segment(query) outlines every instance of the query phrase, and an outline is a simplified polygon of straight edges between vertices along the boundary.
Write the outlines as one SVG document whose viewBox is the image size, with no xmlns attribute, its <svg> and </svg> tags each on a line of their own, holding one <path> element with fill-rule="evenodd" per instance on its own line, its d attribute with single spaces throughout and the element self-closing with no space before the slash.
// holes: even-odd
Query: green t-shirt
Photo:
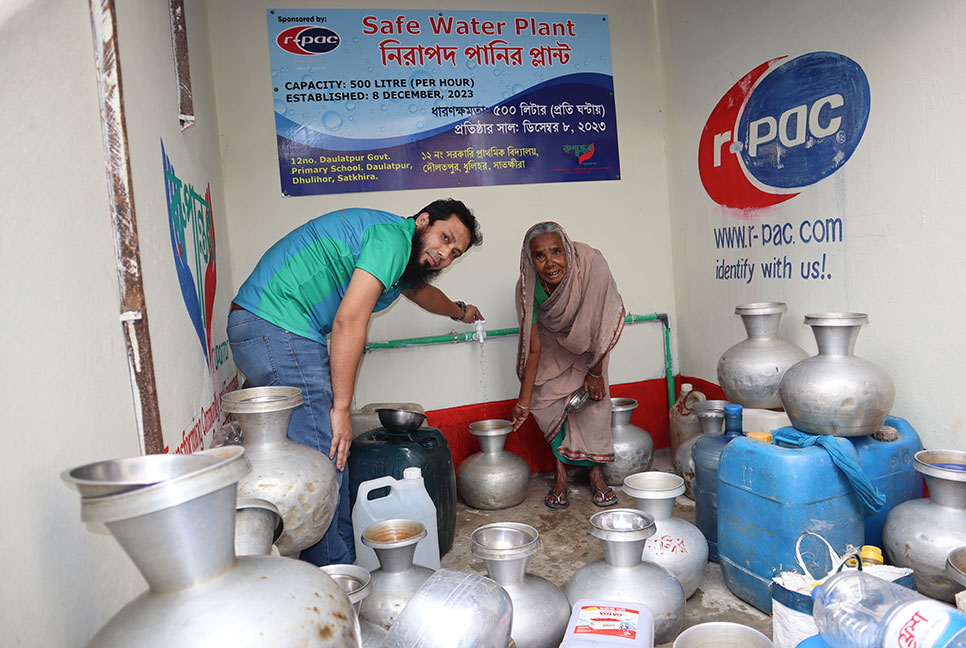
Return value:
<svg viewBox="0 0 966 648">
<path fill-rule="evenodd" d="M 385 309 L 401 294 L 399 281 L 409 260 L 416 221 L 383 211 L 355 208 L 336 211 L 316 218 L 294 230 L 274 245 L 265 253 L 241 288 L 233 301 L 247 310 L 286 330 L 324 344 L 353 272 L 358 268 L 370 273 L 383 284 L 384 290 L 373 311 Z"/>
<path fill-rule="evenodd" d="M 541 281 L 537 278 L 534 286 L 533 305 L 532 325 L 536 324 L 538 311 L 539 307 L 549 298 L 549 294 L 544 289 Z"/>
</svg>

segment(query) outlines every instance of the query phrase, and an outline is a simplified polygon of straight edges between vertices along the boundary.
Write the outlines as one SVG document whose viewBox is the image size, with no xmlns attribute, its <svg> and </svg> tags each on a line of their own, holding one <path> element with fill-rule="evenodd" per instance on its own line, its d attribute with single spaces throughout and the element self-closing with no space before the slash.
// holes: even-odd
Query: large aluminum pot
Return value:
<svg viewBox="0 0 966 648">
<path fill-rule="evenodd" d="M 230 646 L 250 645 L 256 636 L 262 644 L 277 647 L 323 646 L 330 648 L 356 648 L 357 640 L 350 601 L 333 580 L 310 564 L 278 557 L 256 556 L 236 558 L 233 544 L 237 481 L 250 469 L 243 447 L 231 446 L 184 456 L 149 455 L 120 461 L 133 472 L 104 462 L 65 472 L 63 478 L 81 491 L 81 518 L 86 522 L 104 524 L 139 569 L 150 589 L 121 609 L 94 637 L 89 646 L 127 648 L 134 646 L 152 648 Z M 131 474 L 152 474 L 157 480 L 153 484 L 129 489 Z M 119 478 L 125 488 L 112 489 L 113 474 Z M 112 495 L 96 495 L 114 490 Z"/>
<path fill-rule="evenodd" d="M 631 398 L 611 398 L 611 431 L 615 458 L 613 462 L 602 464 L 602 475 L 605 482 L 611 486 L 621 485 L 625 477 L 632 474 L 649 470 L 653 464 L 654 443 L 649 433 L 643 429 L 630 423 L 633 412 L 639 405 L 637 401 Z"/>
<path fill-rule="evenodd" d="M 222 400 L 223 410 L 232 414 L 241 426 L 243 434 L 242 444 L 247 450 L 253 471 L 239 482 L 239 496 L 266 499 L 275 505 L 283 517 L 284 530 L 276 545 L 284 556 L 294 555 L 320 541 L 331 521 L 338 501 L 337 472 L 328 457 L 312 448 L 290 441 L 286 435 L 292 410 L 304 402 L 300 389 L 292 387 L 272 386 L 236 390 L 225 395 Z"/>
<path fill-rule="evenodd" d="M 498 583 L 474 573 L 441 569 L 426 581 L 399 616 L 389 632 L 384 648 L 507 648 L 510 644 L 513 607 L 509 596 Z"/>
<path fill-rule="evenodd" d="M 734 312 L 741 318 L 747 333 L 747 338 L 726 350 L 719 359 L 717 367 L 718 380 L 729 402 L 740 404 L 745 407 L 770 409 L 779 408 L 783 405 L 779 396 L 779 388 L 782 377 L 789 367 L 807 358 L 808 354 L 798 346 L 779 338 L 778 333 L 781 316 L 787 309 L 786 304 L 781 302 L 760 302 L 737 305 Z"/>
<path fill-rule="evenodd" d="M 483 510 L 505 509 L 518 505 L 526 498 L 530 475 L 529 464 L 521 457 L 503 449 L 507 435 L 512 431 L 512 423 L 501 418 L 472 422 L 468 431 L 477 438 L 481 449 L 461 462 L 456 472 L 457 485 L 459 494 L 470 507 Z"/>
<path fill-rule="evenodd" d="M 879 431 L 895 400 L 895 387 L 889 375 L 876 365 L 852 354 L 861 327 L 869 322 L 868 316 L 863 313 L 825 313 L 805 315 L 805 324 L 811 326 L 818 348 L 818 355 L 799 362 L 787 370 L 782 378 L 779 393 L 783 407 L 795 428 L 808 433 L 847 437 L 871 435 Z"/>
<path fill-rule="evenodd" d="M 888 513 L 883 530 L 883 544 L 890 563 L 899 566 L 913 569 L 918 590 L 926 596 L 953 603 L 956 595 L 962 588 L 959 583 L 950 578 L 946 570 L 946 562 L 951 551 L 966 544 L 966 452 L 955 450 L 923 450 L 915 453 L 914 468 L 925 477 L 930 497 L 900 503 Z"/>
</svg>

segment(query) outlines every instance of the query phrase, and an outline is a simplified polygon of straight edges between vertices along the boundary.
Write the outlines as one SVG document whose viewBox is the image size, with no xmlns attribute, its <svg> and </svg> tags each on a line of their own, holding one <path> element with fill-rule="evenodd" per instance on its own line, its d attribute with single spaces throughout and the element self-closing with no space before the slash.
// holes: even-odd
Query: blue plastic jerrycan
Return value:
<svg viewBox="0 0 966 648">
<path fill-rule="evenodd" d="M 792 448 L 769 444 L 742 436 L 735 439 L 722 451 L 718 473 L 718 541 L 719 557 L 725 582 L 735 595 L 767 613 L 771 614 L 771 580 L 780 571 L 799 571 L 794 547 L 800 535 L 807 531 L 822 535 L 840 555 L 848 545 L 881 544 L 881 532 L 887 512 L 901 502 L 922 497 L 922 478 L 912 467 L 913 456 L 922 446 L 917 433 L 904 419 L 887 417 L 885 432 L 872 436 L 849 439 L 855 451 L 854 457 L 874 484 L 886 495 L 886 503 L 880 511 L 869 516 L 847 478 L 832 462 L 829 453 L 820 447 Z M 807 540 L 803 544 L 803 559 L 812 574 L 824 575 L 831 566 L 827 550 L 816 540 L 814 545 Z"/>
</svg>

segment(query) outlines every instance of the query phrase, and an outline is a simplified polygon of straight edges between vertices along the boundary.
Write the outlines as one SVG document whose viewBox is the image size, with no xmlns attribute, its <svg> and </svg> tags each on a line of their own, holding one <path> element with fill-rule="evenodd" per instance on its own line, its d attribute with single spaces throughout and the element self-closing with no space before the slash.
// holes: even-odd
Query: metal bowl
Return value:
<svg viewBox="0 0 966 648">
<path fill-rule="evenodd" d="M 773 648 L 774 645 L 770 639 L 759 631 L 741 624 L 729 622 L 708 622 L 693 626 L 680 633 L 673 643 L 673 648 Z"/>
<path fill-rule="evenodd" d="M 966 588 L 966 545 L 952 550 L 947 557 L 945 570 L 946 576 Z"/>
<path fill-rule="evenodd" d="M 582 386 L 572 393 L 565 407 L 565 412 L 568 414 L 576 413 L 583 409 L 588 403 L 590 399 L 589 393 Z"/>
<path fill-rule="evenodd" d="M 179 477 L 218 463 L 220 458 L 200 455 L 153 454 L 143 456 L 110 460 L 96 462 L 63 471 L 61 477 L 67 484 L 76 488 L 84 498 L 94 498 L 127 492 Z"/>
<path fill-rule="evenodd" d="M 418 429 L 426 419 L 425 413 L 401 409 L 379 408 L 377 412 L 380 422 L 387 431 L 395 433 L 407 433 L 412 432 Z"/>
</svg>

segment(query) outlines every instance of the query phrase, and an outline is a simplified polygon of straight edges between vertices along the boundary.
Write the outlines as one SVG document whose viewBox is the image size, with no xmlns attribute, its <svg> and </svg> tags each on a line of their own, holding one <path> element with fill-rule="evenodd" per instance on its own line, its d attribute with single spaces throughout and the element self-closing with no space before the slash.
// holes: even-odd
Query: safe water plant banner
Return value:
<svg viewBox="0 0 966 648">
<path fill-rule="evenodd" d="M 517 12 L 398 10 L 274 10 L 267 13 L 282 195 L 291 196 L 383 190 L 620 179 L 620 172 L 607 15 Z"/>
</svg>

